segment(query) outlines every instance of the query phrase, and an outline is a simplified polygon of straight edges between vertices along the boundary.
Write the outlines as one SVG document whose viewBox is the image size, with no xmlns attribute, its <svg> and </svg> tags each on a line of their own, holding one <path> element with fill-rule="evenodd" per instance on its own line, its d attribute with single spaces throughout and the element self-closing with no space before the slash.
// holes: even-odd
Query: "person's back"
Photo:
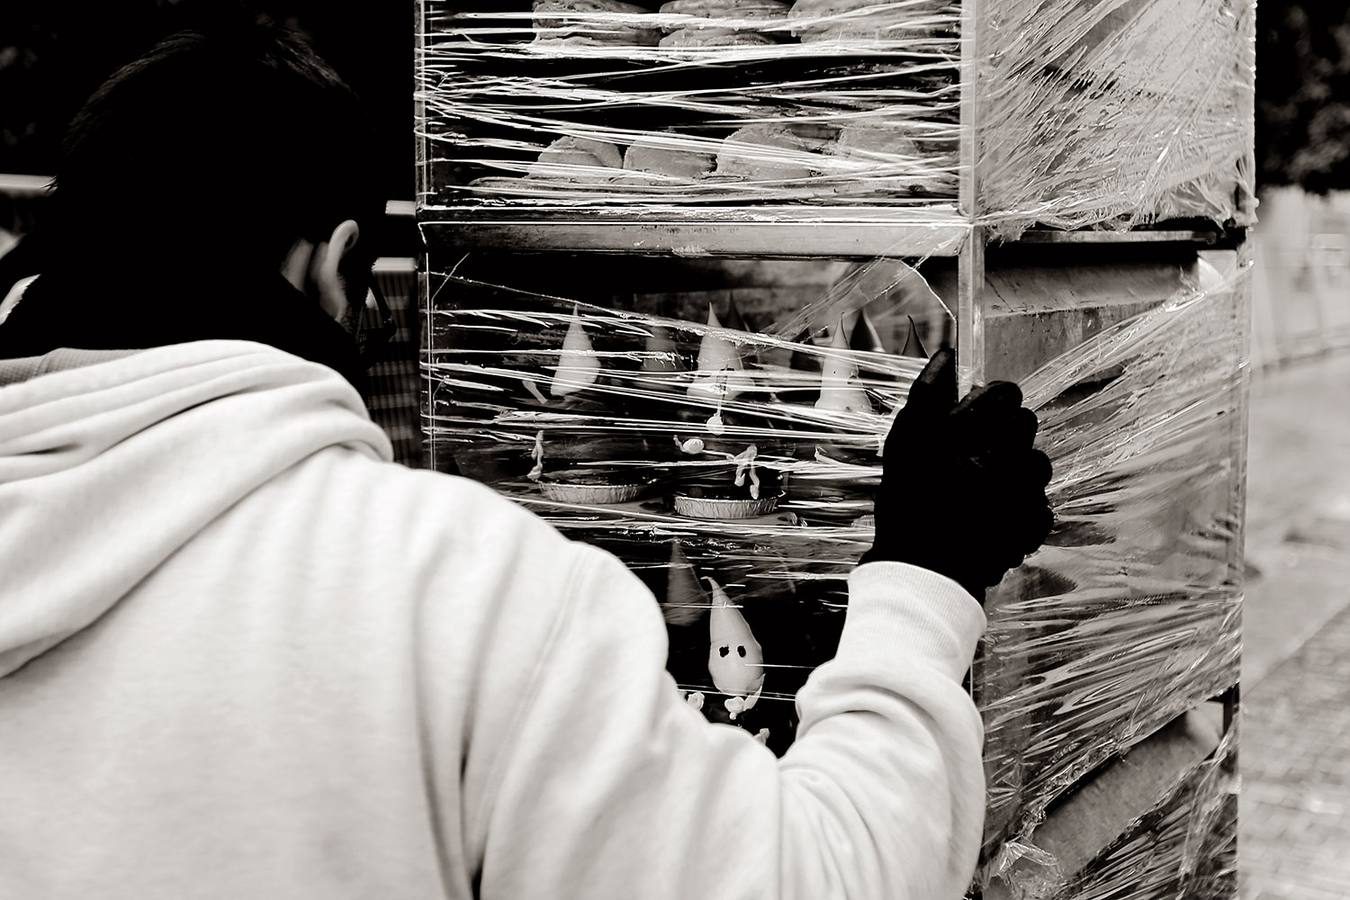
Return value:
<svg viewBox="0 0 1350 900">
<path fill-rule="evenodd" d="M 23 381 L 12 363 L 0 395 L 0 711 L 0 897 L 433 896 L 441 880 L 439 854 L 415 813 L 430 803 L 424 780 L 433 774 L 417 752 L 432 685 L 418 679 L 422 616 L 408 609 L 421 594 L 397 576 L 414 557 L 413 548 L 390 544 L 389 512 L 409 513 L 404 497 L 423 479 L 377 462 L 387 451 L 383 435 L 359 415 L 354 394 L 324 370 L 257 345 L 219 343 L 155 350 L 110 359 L 70 353 L 53 359 L 66 370 Z M 451 537 L 446 517 L 423 525 Z M 367 502 L 376 482 L 384 502 Z M 455 554 L 458 541 L 445 540 L 442 552 Z"/>
<path fill-rule="evenodd" d="M 830 703 L 874 709 L 890 723 L 820 722 L 833 735 L 804 740 L 781 764 L 742 731 L 704 724 L 662 670 L 665 633 L 656 603 L 612 557 L 573 543 L 486 489 L 464 480 L 388 465 L 386 441 L 361 412 L 357 394 L 331 372 L 255 344 L 197 343 L 110 357 L 57 353 L 53 371 L 0 389 L 0 544 L 6 580 L 0 605 L 0 845 L 15 864 L 0 866 L 0 896 L 467 896 L 476 879 L 490 896 L 610 896 L 630 884 L 640 896 L 828 896 L 834 877 L 879 897 L 888 865 L 906 873 L 919 896 L 946 896 L 972 860 L 979 812 L 978 722 L 959 682 L 980 622 L 979 608 L 952 583 L 916 570 L 894 575 L 924 595 L 924 617 L 853 615 L 859 656 L 808 687 Z M 878 804 L 903 784 L 892 846 L 862 846 L 876 824 L 838 812 Z M 853 773 L 872 796 L 848 796 L 849 767 L 877 770 Z M 911 651 L 872 672 L 900 641 Z"/>
<path fill-rule="evenodd" d="M 134 327 L 109 338 L 59 311 L 90 307 L 77 277 L 49 268 L 0 330 L 0 348 L 35 354 L 0 364 L 0 897 L 27 897 L 960 897 L 975 867 L 983 808 L 979 718 L 961 683 L 984 621 L 975 595 L 1045 536 L 1044 467 L 1012 392 L 992 390 L 957 407 L 950 353 L 930 364 L 901 420 L 930 432 L 942 455 L 924 461 L 931 473 L 959 472 L 998 516 L 987 548 L 956 548 L 955 526 L 972 504 L 941 505 L 915 530 L 885 504 L 904 454 L 926 453 L 921 442 L 889 442 L 876 546 L 850 580 L 850 608 L 837 659 L 816 672 L 801 693 L 799 739 L 781 761 L 741 729 L 710 725 L 684 702 L 665 669 L 666 635 L 656 601 L 613 556 L 573 542 L 489 490 L 461 479 L 394 467 L 355 390 L 331 369 L 256 342 L 182 340 L 204 326 L 173 321 L 137 352 L 116 352 Z M 352 244 L 341 221 L 326 242 L 301 237 L 279 263 L 294 291 L 264 279 L 243 302 L 289 304 L 298 328 L 305 294 L 341 311 L 331 254 Z M 337 339 L 313 343 L 275 330 L 259 338 L 331 365 Z M 167 296 L 148 307 L 174 319 Z"/>
<path fill-rule="evenodd" d="M 225 342 L 185 345 L 127 355 L 57 354 L 47 365 L 72 368 L 20 382 L 12 364 L 0 395 L 0 569 L 6 573 L 0 617 L 0 896 L 315 896 L 462 896 L 468 889 L 465 844 L 487 823 L 460 815 L 463 784 L 485 781 L 528 694 L 536 660 L 517 658 L 515 648 L 544 650 L 553 612 L 594 562 L 538 521 L 472 483 L 388 465 L 388 442 L 363 415 L 356 394 L 331 372 L 261 346 Z M 529 596 L 522 574 L 540 566 L 561 573 L 554 596 Z"/>
</svg>

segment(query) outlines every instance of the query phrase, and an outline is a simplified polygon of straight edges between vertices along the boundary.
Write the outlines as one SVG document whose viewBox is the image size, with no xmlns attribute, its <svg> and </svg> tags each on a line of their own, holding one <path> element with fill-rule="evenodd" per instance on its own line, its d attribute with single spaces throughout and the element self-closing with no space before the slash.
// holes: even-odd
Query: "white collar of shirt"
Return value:
<svg viewBox="0 0 1350 900">
<path fill-rule="evenodd" d="M 37 274 L 18 279 L 0 303 L 0 324 L 4 323 L 22 298 L 27 288 L 38 278 Z"/>
</svg>

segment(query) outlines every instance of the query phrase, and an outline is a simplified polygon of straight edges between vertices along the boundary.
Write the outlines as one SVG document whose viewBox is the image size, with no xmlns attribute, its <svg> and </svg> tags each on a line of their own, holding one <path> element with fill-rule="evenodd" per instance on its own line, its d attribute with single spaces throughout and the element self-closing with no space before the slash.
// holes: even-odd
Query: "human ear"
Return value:
<svg viewBox="0 0 1350 900">
<path fill-rule="evenodd" d="M 309 265 L 309 274 L 311 282 L 317 290 L 321 307 L 336 320 L 341 321 L 348 315 L 350 302 L 345 281 L 340 274 L 342 261 L 356 246 L 360 238 L 359 226 L 353 219 L 341 221 L 334 229 L 328 240 L 320 243 L 315 249 Z"/>
</svg>

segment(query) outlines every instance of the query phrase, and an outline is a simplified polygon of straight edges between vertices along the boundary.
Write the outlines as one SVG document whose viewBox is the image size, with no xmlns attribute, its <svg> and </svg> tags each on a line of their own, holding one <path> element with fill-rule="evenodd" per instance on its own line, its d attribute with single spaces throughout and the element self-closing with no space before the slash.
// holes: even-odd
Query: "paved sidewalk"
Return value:
<svg viewBox="0 0 1350 900">
<path fill-rule="evenodd" d="M 1297 900 L 1342 900 L 1350 896 L 1350 611 L 1344 611 L 1318 633 L 1302 650 L 1243 697 L 1245 718 L 1240 755 L 1242 771 L 1240 868 L 1245 878 L 1243 896 L 1255 900 L 1274 898 Z"/>
<path fill-rule="evenodd" d="M 1247 553 L 1250 567 L 1244 631 L 1243 710 L 1240 757 L 1242 772 L 1240 866 L 1245 900 L 1347 900 L 1350 896 L 1350 355 L 1341 354 L 1262 376 L 1253 387 Z"/>
</svg>

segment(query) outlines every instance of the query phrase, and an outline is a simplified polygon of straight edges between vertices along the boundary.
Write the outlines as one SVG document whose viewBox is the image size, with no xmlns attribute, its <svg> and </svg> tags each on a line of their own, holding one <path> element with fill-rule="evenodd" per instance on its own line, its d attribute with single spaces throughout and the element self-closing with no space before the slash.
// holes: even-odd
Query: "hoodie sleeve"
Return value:
<svg viewBox="0 0 1350 900">
<path fill-rule="evenodd" d="M 500 758 L 498 783 L 488 787 L 479 886 L 483 898 L 834 898 L 962 898 L 975 868 L 983 817 L 982 726 L 961 682 L 985 622 L 980 606 L 953 581 L 912 566 L 881 561 L 858 568 L 849 579 L 850 608 L 836 659 L 817 670 L 797 697 L 801 722 L 796 743 L 781 760 L 739 728 L 709 724 L 684 699 L 664 669 L 668 641 L 656 601 L 618 560 L 592 548 L 578 547 L 582 561 L 540 667 Z"/>
</svg>

